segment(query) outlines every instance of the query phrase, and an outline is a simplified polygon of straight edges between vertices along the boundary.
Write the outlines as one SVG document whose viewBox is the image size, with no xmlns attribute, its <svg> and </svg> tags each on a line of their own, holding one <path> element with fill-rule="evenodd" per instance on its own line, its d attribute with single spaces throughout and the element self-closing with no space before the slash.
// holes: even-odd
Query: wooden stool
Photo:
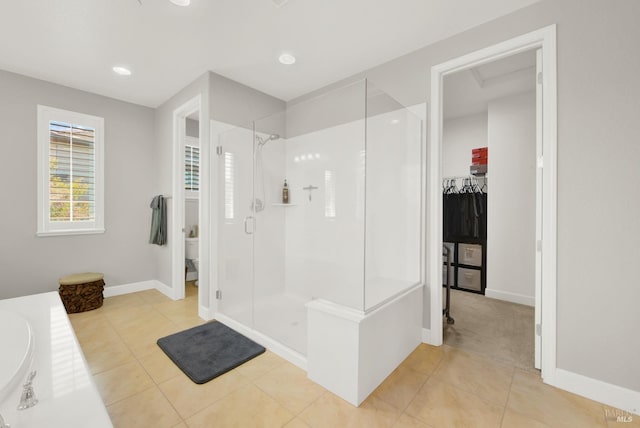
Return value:
<svg viewBox="0 0 640 428">
<path fill-rule="evenodd" d="M 66 276 L 59 279 L 59 294 L 67 313 L 77 313 L 96 309 L 102 306 L 103 302 L 103 298 L 104 282 L 102 273 L 81 273 Z"/>
</svg>

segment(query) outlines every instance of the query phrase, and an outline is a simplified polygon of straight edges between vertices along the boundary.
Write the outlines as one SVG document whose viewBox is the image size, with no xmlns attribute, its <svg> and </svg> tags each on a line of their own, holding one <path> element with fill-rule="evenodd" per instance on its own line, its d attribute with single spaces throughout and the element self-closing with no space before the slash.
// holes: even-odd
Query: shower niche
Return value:
<svg viewBox="0 0 640 428">
<path fill-rule="evenodd" d="M 218 176 L 218 301 L 216 318 L 255 340 L 306 370 L 310 378 L 356 406 L 422 341 L 422 258 L 423 153 L 422 120 L 366 79 L 300 103 L 289 105 L 285 111 L 255 121 L 251 129 L 239 127 L 219 133 Z M 288 203 L 282 203 L 283 180 L 288 184 Z"/>
</svg>

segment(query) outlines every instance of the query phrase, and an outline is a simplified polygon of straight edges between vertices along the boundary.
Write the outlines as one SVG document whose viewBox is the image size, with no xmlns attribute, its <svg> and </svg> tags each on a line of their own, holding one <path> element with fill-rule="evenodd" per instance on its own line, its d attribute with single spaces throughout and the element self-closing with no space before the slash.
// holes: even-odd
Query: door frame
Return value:
<svg viewBox="0 0 640 428">
<path fill-rule="evenodd" d="M 537 159 L 537 166 L 542 172 L 542 207 L 537 204 L 536 211 L 542 214 L 536 218 L 536 223 L 541 225 L 541 239 L 537 243 L 537 249 L 540 253 L 542 263 L 536 265 L 536 275 L 540 275 L 540 284 L 536 284 L 536 296 L 541 296 L 540 301 L 536 301 L 536 306 L 540 305 L 541 313 L 541 364 L 542 376 L 547 383 L 552 382 L 556 367 L 556 317 L 557 259 L 557 95 L 556 28 L 554 24 L 436 65 L 431 68 L 431 79 L 430 138 L 428 142 L 428 228 L 427 282 L 430 292 L 430 326 L 429 343 L 438 346 L 443 344 L 442 301 L 442 200 L 441 193 L 442 171 L 443 91 L 444 76 L 526 51 L 541 49 L 543 85 L 542 92 L 543 126 L 541 142 L 543 157 Z"/>
<path fill-rule="evenodd" d="M 209 183 L 210 155 L 208 121 L 203 110 L 202 95 L 197 95 L 173 111 L 173 144 L 172 157 L 173 161 L 172 182 L 172 199 L 170 219 L 170 236 L 175 238 L 170 240 L 171 252 L 171 286 L 174 300 L 185 299 L 184 269 L 185 249 L 185 231 L 184 227 L 185 215 L 184 158 L 184 147 L 186 139 L 186 118 L 195 112 L 199 112 L 200 172 L 199 211 L 199 242 L 198 303 L 198 314 L 201 318 L 210 319 L 207 299 L 210 282 L 209 277 L 209 261 L 208 252 L 210 236 L 208 228 Z"/>
</svg>

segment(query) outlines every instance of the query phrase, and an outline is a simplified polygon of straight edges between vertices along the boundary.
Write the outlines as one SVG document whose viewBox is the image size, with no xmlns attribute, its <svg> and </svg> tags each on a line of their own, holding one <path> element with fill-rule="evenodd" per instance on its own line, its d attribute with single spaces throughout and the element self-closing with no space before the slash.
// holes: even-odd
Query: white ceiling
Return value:
<svg viewBox="0 0 640 428">
<path fill-rule="evenodd" d="M 193 0 L 190 8 L 179 7 L 163 0 L 116 0 L 4 0 L 0 8 L 0 69 L 6 70 L 155 108 L 204 72 L 210 70 L 284 100 L 288 100 L 531 4 L 539 0 L 392 0 L 290 0 L 278 8 L 272 0 Z M 298 63 L 288 67 L 277 63 L 277 57 L 283 50 L 297 55 Z M 110 69 L 115 65 L 129 66 L 134 74 L 128 78 L 117 76 Z"/>
<path fill-rule="evenodd" d="M 532 50 L 466 70 L 460 71 L 451 75 L 445 76 L 443 96 L 444 115 L 445 119 L 452 119 L 486 112 L 490 101 L 499 98 L 535 90 L 536 55 L 534 50 Z"/>
</svg>

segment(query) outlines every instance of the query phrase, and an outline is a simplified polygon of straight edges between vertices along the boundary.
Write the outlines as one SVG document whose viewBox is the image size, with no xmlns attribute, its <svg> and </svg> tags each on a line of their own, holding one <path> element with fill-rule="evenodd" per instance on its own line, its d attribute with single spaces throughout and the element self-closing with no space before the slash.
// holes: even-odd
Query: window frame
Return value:
<svg viewBox="0 0 640 428">
<path fill-rule="evenodd" d="M 37 105 L 37 236 L 54 236 L 88 234 L 100 234 L 105 232 L 104 223 L 104 118 L 42 105 Z M 50 166 L 49 162 L 50 152 L 50 121 L 55 121 L 94 128 L 94 156 L 95 162 L 94 169 L 95 173 L 94 182 L 94 221 L 50 221 Z"/>
</svg>

